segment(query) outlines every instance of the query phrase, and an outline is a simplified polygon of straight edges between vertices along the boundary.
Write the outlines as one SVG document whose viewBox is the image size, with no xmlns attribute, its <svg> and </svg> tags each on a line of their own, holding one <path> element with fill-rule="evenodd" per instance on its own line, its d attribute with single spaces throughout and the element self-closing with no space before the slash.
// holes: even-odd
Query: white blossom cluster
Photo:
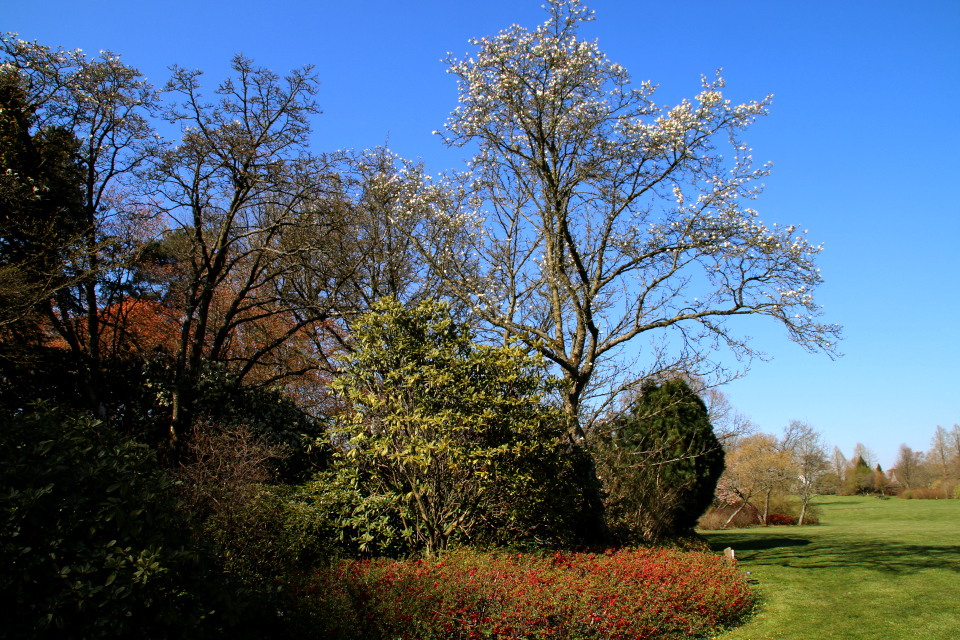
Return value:
<svg viewBox="0 0 960 640">
<path fill-rule="evenodd" d="M 604 56 L 597 43 L 578 39 L 578 28 L 594 16 L 578 0 L 551 0 L 546 7 L 551 18 L 532 31 L 515 24 L 495 36 L 471 40 L 476 53 L 463 59 L 447 56 L 448 71 L 458 78 L 460 101 L 440 134 L 449 146 L 478 145 L 470 164 L 471 206 L 446 215 L 469 232 L 472 249 L 444 256 L 446 267 L 464 288 L 465 298 L 494 325 L 537 341 L 545 355 L 569 370 L 591 366 L 602 354 L 647 331 L 695 325 L 699 331 L 682 330 L 684 341 L 712 337 L 748 354 L 751 348 L 727 334 L 725 319 L 742 314 L 764 314 L 782 321 L 791 337 L 806 348 L 832 350 L 840 328 L 815 321 L 822 313 L 812 296 L 821 279 L 814 260 L 823 247 L 811 244 L 794 226 L 765 225 L 749 203 L 758 196 L 772 165 L 754 166 L 751 150 L 738 136 L 760 116 L 767 115 L 772 96 L 738 105 L 725 98 L 723 76 L 701 77 L 701 93 L 672 107 L 654 103 L 655 85 L 648 81 L 633 85 L 626 69 Z M 731 150 L 725 159 L 719 148 L 728 144 Z M 471 267 L 457 270 L 458 258 Z"/>
</svg>

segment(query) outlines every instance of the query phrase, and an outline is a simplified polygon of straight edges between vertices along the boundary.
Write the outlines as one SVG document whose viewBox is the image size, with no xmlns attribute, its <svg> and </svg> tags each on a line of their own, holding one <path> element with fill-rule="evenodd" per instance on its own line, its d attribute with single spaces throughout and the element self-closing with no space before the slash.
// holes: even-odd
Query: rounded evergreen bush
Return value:
<svg viewBox="0 0 960 640">
<path fill-rule="evenodd" d="M 674 379 L 658 385 L 650 381 L 643 386 L 639 398 L 624 415 L 606 425 L 607 436 L 600 444 L 600 454 L 603 464 L 602 474 L 608 494 L 608 510 L 614 532 L 627 540 L 638 538 L 650 541 L 679 534 L 694 528 L 698 520 L 711 505 L 717 482 L 724 469 L 724 452 L 713 431 L 705 404 L 684 380 Z"/>
</svg>

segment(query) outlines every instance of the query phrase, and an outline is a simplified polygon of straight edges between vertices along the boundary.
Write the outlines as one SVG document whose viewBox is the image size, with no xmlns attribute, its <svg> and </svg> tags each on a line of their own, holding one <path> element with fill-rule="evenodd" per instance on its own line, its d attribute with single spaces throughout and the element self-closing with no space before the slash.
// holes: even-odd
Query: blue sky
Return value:
<svg viewBox="0 0 960 640">
<path fill-rule="evenodd" d="M 756 206 L 766 223 L 794 224 L 810 230 L 809 240 L 825 245 L 819 263 L 826 281 L 817 294 L 829 320 L 845 326 L 844 356 L 836 361 L 803 352 L 774 324 L 750 322 L 745 328 L 774 360 L 755 364 L 748 376 L 725 387 L 734 405 L 766 431 L 777 432 L 791 419 L 807 420 L 849 456 L 858 440 L 873 448 L 889 468 L 901 442 L 925 451 L 936 426 L 960 423 L 960 253 L 960 155 L 960 4 L 952 0 L 903 2 L 760 2 L 597 0 L 588 4 L 598 19 L 580 31 L 635 77 L 659 84 L 657 103 L 673 103 L 697 93 L 700 75 L 724 68 L 728 97 L 738 102 L 775 94 L 770 115 L 745 134 L 757 161 L 774 161 L 773 174 Z M 204 70 L 211 86 L 225 76 L 231 56 L 240 51 L 281 73 L 310 62 L 322 81 L 318 100 L 325 113 L 315 121 L 314 149 L 367 148 L 386 142 L 401 156 L 424 159 L 430 172 L 462 168 L 463 152 L 445 149 L 431 132 L 440 128 L 457 101 L 456 84 L 441 62 L 446 53 L 469 54 L 468 38 L 494 34 L 514 22 L 532 28 L 546 19 L 539 0 L 464 2 L 327 1 L 141 2 L 33 0 L 5 5 L 2 29 L 48 45 L 96 51 L 110 49 L 162 86 L 170 63 Z"/>
</svg>

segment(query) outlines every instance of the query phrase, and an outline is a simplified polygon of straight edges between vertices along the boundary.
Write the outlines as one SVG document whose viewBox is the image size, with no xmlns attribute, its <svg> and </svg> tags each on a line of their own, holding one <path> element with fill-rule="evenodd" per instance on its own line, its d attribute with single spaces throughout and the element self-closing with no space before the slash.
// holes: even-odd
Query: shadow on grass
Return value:
<svg viewBox="0 0 960 640">
<path fill-rule="evenodd" d="M 754 551 L 803 546 L 811 544 L 811 540 L 804 538 L 796 538 L 785 536 L 769 536 L 765 537 L 758 537 L 746 538 L 741 541 L 737 541 L 737 545 L 727 544 L 721 547 L 732 546 L 738 551 Z"/>
<path fill-rule="evenodd" d="M 731 546 L 737 553 L 737 558 L 746 566 L 766 566 L 774 565 L 804 569 L 831 569 L 846 570 L 852 568 L 860 568 L 895 574 L 910 574 L 929 569 L 946 569 L 960 574 L 960 547 L 947 545 L 922 545 L 899 543 L 894 541 L 874 540 L 852 541 L 848 538 L 835 538 L 824 536 L 799 537 L 779 532 L 758 531 L 757 533 L 723 533 L 710 535 L 707 540 L 716 552 Z"/>
</svg>

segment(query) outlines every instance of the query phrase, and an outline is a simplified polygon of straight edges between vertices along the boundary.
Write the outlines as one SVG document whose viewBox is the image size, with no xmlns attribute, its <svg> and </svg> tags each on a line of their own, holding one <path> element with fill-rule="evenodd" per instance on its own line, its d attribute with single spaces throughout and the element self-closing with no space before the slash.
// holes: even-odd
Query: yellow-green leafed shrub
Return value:
<svg viewBox="0 0 960 640">
<path fill-rule="evenodd" d="M 542 359 L 513 344 L 497 347 L 474 343 L 468 324 L 455 321 L 446 305 L 429 300 L 410 310 L 394 299 L 383 299 L 353 325 L 354 351 L 341 358 L 342 373 L 336 384 L 344 405 L 353 408 L 339 417 L 333 436 L 341 446 L 332 469 L 314 487 L 319 501 L 329 489 L 335 525 L 359 552 L 391 552 L 398 549 L 431 553 L 462 541 L 477 544 L 574 542 L 601 528 L 596 513 L 589 514 L 589 457 L 582 447 L 572 447 L 565 437 L 567 417 L 547 400 L 560 381 L 548 376 Z"/>
</svg>

